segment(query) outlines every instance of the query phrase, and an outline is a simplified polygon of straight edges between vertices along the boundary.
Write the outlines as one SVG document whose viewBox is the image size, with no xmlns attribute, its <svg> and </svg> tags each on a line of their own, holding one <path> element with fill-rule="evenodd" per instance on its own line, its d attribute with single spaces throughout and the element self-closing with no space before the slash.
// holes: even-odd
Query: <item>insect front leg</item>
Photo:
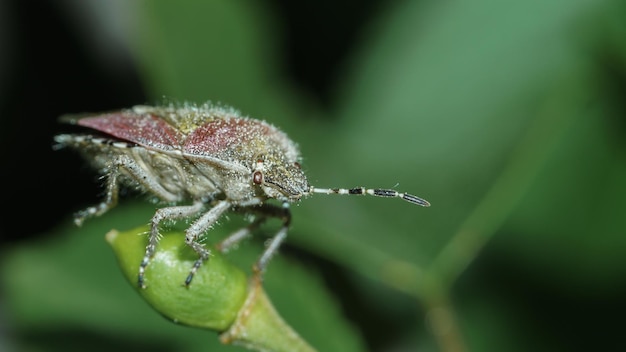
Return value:
<svg viewBox="0 0 626 352">
<path fill-rule="evenodd" d="M 189 274 L 185 281 L 185 286 L 189 286 L 195 274 L 204 261 L 208 259 L 210 252 L 204 245 L 198 242 L 199 237 L 210 228 L 222 215 L 226 211 L 231 207 L 231 203 L 225 200 L 223 200 L 216 203 L 212 208 L 193 223 L 186 231 L 186 236 L 185 238 L 186 244 L 193 248 L 199 256 L 189 273 Z"/>
<path fill-rule="evenodd" d="M 199 213 L 203 208 L 205 204 L 201 201 L 195 201 L 192 205 L 180 206 L 176 206 L 158 209 L 151 220 L 151 230 L 149 238 L 149 242 L 146 247 L 145 254 L 140 264 L 138 276 L 138 286 L 145 289 L 144 278 L 145 270 L 153 256 L 155 252 L 157 243 L 160 238 L 159 225 L 164 220 L 173 220 L 191 217 Z"/>
<path fill-rule="evenodd" d="M 179 198 L 165 189 L 144 169 L 130 156 L 122 154 L 116 156 L 108 167 L 106 178 L 106 193 L 105 200 L 98 204 L 85 209 L 76 213 L 74 221 L 80 227 L 88 217 L 100 216 L 112 208 L 117 204 L 119 191 L 119 178 L 124 171 L 136 182 L 162 199 L 168 201 L 174 201 Z"/>
</svg>

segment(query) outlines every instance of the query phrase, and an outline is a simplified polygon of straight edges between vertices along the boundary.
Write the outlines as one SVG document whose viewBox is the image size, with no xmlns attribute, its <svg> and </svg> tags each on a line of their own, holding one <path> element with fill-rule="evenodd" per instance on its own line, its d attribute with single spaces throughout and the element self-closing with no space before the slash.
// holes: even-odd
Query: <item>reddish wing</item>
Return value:
<svg viewBox="0 0 626 352">
<path fill-rule="evenodd" d="M 91 117 L 82 118 L 76 121 L 76 124 L 82 126 L 106 133 L 117 138 L 142 145 L 149 148 L 164 150 L 168 150 L 179 149 L 181 142 L 184 138 L 182 133 L 162 119 L 150 114 L 141 115 L 128 112 L 118 112 Z"/>
<path fill-rule="evenodd" d="M 215 119 L 200 126 L 190 134 L 186 138 L 183 148 L 185 152 L 195 155 L 205 155 L 212 156 L 218 154 L 243 143 L 248 143 L 252 140 L 268 134 L 270 130 L 269 126 L 259 121 L 248 119 L 236 118 L 230 119 Z"/>
</svg>

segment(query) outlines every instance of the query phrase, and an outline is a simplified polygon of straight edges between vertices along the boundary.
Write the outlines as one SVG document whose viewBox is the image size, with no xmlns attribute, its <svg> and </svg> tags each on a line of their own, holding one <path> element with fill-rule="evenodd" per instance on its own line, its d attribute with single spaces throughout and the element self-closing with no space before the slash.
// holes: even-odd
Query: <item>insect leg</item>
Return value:
<svg viewBox="0 0 626 352">
<path fill-rule="evenodd" d="M 81 226 L 87 218 L 101 215 L 112 208 L 117 204 L 119 190 L 118 177 L 120 174 L 119 167 L 114 164 L 109 171 L 106 180 L 106 195 L 104 200 L 98 204 L 77 212 L 74 215 L 74 221 L 77 226 Z"/>
<path fill-rule="evenodd" d="M 216 245 L 216 249 L 221 252 L 225 253 L 231 248 L 237 244 L 242 240 L 247 237 L 255 230 L 266 220 L 265 216 L 256 218 L 252 223 L 245 227 L 231 234 L 224 239 Z"/>
<path fill-rule="evenodd" d="M 283 242 L 287 235 L 288 227 L 284 225 L 278 232 L 271 240 L 262 254 L 258 261 L 254 264 L 253 269 L 256 275 L 261 276 L 265 270 L 269 262 L 273 255 L 277 252 L 280 245 Z"/>
<path fill-rule="evenodd" d="M 151 220 L 151 230 L 149 238 L 149 242 L 146 247 L 145 254 L 140 264 L 138 276 L 138 286 L 145 289 L 144 278 L 145 270 L 153 256 L 155 252 L 157 243 L 160 238 L 159 225 L 163 220 L 172 220 L 194 216 L 200 212 L 205 204 L 201 201 L 196 201 L 191 205 L 167 207 L 158 209 Z"/>
<path fill-rule="evenodd" d="M 264 251 L 258 260 L 253 266 L 253 270 L 260 279 L 262 275 L 272 257 L 278 250 L 281 244 L 287 236 L 287 232 L 291 222 L 291 213 L 289 209 L 289 204 L 284 202 L 282 206 L 278 206 L 268 203 L 264 203 L 260 205 L 237 208 L 234 210 L 242 212 L 255 212 L 260 214 L 264 217 L 272 217 L 280 219 L 283 224 L 275 236 L 271 238 Z"/>
<path fill-rule="evenodd" d="M 75 214 L 75 222 L 79 227 L 88 217 L 100 216 L 115 206 L 118 200 L 119 186 L 119 177 L 124 170 L 131 178 L 162 199 L 168 201 L 174 201 L 179 200 L 177 196 L 171 193 L 158 184 L 150 174 L 139 165 L 138 165 L 134 159 L 127 155 L 122 154 L 115 157 L 108 168 L 106 192 L 105 200 L 98 204 L 80 211 Z"/>
<path fill-rule="evenodd" d="M 199 237 L 217 221 L 221 215 L 231 207 L 231 203 L 227 201 L 223 200 L 216 203 L 212 208 L 193 223 L 186 231 L 186 235 L 185 240 L 187 245 L 191 246 L 199 255 L 199 259 L 194 264 L 185 281 L 185 286 L 189 286 L 196 272 L 203 262 L 208 259 L 210 252 L 204 245 L 198 242 Z"/>
</svg>

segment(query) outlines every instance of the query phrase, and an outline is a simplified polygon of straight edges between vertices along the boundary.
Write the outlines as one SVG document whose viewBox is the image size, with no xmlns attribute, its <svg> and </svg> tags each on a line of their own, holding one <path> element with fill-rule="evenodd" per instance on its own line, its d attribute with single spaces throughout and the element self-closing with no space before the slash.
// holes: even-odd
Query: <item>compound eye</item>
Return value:
<svg viewBox="0 0 626 352">
<path fill-rule="evenodd" d="M 261 171 L 257 170 L 256 172 L 255 170 L 252 176 L 253 183 L 259 185 L 263 183 L 263 175 Z"/>
<path fill-rule="evenodd" d="M 301 169 L 301 164 L 298 162 L 294 162 L 293 164 L 297 169 Z"/>
</svg>

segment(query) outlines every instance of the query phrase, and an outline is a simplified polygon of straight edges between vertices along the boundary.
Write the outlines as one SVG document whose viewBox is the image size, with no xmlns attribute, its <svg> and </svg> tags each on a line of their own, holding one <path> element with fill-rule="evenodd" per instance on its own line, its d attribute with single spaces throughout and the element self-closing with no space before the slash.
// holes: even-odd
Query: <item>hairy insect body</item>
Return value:
<svg viewBox="0 0 626 352">
<path fill-rule="evenodd" d="M 286 236 L 291 219 L 288 204 L 312 193 L 367 194 L 384 197 L 398 197 L 415 204 L 429 206 L 428 202 L 416 196 L 389 190 L 357 188 L 351 189 L 321 189 L 310 186 L 299 164 L 300 155 L 296 144 L 281 131 L 266 122 L 241 116 L 236 110 L 207 105 L 199 106 L 190 105 L 157 107 L 138 106 L 128 110 L 79 118 L 65 118 L 66 122 L 81 126 L 88 131 L 84 134 L 62 134 L 54 137 L 59 147 L 65 146 L 78 150 L 106 179 L 106 197 L 102 202 L 77 213 L 75 219 L 79 225 L 88 217 L 101 215 L 117 204 L 119 186 L 134 187 L 153 195 L 169 205 L 157 210 L 151 221 L 151 230 L 146 252 L 138 273 L 138 284 L 144 288 L 144 273 L 155 251 L 159 236 L 159 225 L 164 221 L 191 218 L 196 218 L 186 231 L 186 242 L 200 255 L 184 283 L 189 286 L 195 272 L 208 257 L 210 252 L 199 240 L 224 213 L 231 211 L 257 215 L 248 227 L 229 236 L 217 246 L 222 250 L 226 250 L 251 233 L 267 218 L 279 218 L 283 225 L 253 268 L 261 273 Z M 271 204 L 269 200 L 277 200 L 280 204 Z"/>
<path fill-rule="evenodd" d="M 256 184 L 250 182 L 251 173 L 259 167 L 267 172 L 267 181 L 289 192 L 282 194 L 266 187 L 265 191 L 271 193 L 270 198 L 299 198 L 309 187 L 304 174 L 294 165 L 300 158 L 296 145 L 282 132 L 262 121 L 240 117 L 232 111 L 216 108 L 205 109 L 189 107 L 185 109 L 161 108 L 140 106 L 132 110 L 84 118 L 73 121 L 76 125 L 87 127 L 108 134 L 110 139 L 79 136 L 74 141 L 69 134 L 56 137 L 63 144 L 70 144 L 83 152 L 86 158 L 102 171 L 106 171 L 114 160 L 122 155 L 127 155 L 155 181 L 170 191 L 171 195 L 156 195 L 169 202 L 176 194 L 175 201 L 198 199 L 223 193 L 231 201 L 248 201 L 261 195 Z M 128 143 L 115 142 L 117 138 Z"/>
</svg>

